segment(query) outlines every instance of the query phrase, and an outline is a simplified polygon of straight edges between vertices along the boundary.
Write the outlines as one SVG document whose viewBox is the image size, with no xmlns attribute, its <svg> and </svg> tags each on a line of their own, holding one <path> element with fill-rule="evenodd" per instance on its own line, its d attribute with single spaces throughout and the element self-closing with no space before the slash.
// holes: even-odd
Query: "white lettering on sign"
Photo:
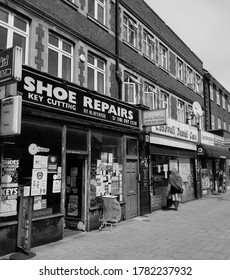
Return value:
<svg viewBox="0 0 230 280">
<path fill-rule="evenodd" d="M 53 105 L 58 105 L 63 106 L 63 100 L 72 104 L 76 104 L 76 93 L 72 91 L 68 90 L 67 92 L 64 88 L 58 87 L 53 87 L 53 85 L 48 83 L 45 85 L 43 85 L 43 82 L 39 80 L 35 81 L 32 77 L 26 76 L 24 80 L 25 82 L 24 89 L 31 93 L 36 92 L 35 96 L 30 95 L 30 98 L 34 100 L 38 100 L 40 98 L 37 96 L 41 95 L 46 94 L 47 97 L 51 98 L 55 98 L 61 102 Z"/>
<path fill-rule="evenodd" d="M 89 97 L 84 96 L 83 107 L 102 112 L 103 113 L 114 114 L 112 115 L 118 116 L 122 118 L 127 118 L 125 119 L 133 120 L 133 111 L 125 109 L 126 108 L 116 107 L 111 104 L 109 104 L 106 102 L 95 99 L 93 99 Z"/>
</svg>

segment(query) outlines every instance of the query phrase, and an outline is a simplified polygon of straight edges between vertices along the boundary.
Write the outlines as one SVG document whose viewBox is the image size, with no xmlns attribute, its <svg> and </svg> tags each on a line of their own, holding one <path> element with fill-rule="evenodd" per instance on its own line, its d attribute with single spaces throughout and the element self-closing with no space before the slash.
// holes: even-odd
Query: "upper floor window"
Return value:
<svg viewBox="0 0 230 280">
<path fill-rule="evenodd" d="M 160 44 L 160 62 L 159 60 L 160 66 L 161 66 L 165 69 L 167 70 L 168 68 L 168 52 L 167 48 Z"/>
<path fill-rule="evenodd" d="M 9 48 L 12 47 L 17 46 L 21 47 L 23 51 L 22 58 L 22 63 L 27 63 L 28 41 L 29 29 L 29 25 L 28 21 L 22 18 L 17 15 L 7 11 L 3 9 L 0 9 L 0 49 L 4 50 Z"/>
<path fill-rule="evenodd" d="M 223 123 L 223 126 L 224 130 L 227 130 L 227 124 L 225 120 Z"/>
<path fill-rule="evenodd" d="M 137 104 L 139 100 L 139 92 L 140 82 L 134 77 L 128 73 L 125 72 L 124 75 L 124 100 L 129 103 L 133 104 Z"/>
<path fill-rule="evenodd" d="M 213 115 L 211 115 L 211 129 L 214 130 L 215 130 L 215 116 Z"/>
<path fill-rule="evenodd" d="M 151 35 L 146 31 L 144 29 L 143 38 L 143 51 L 144 55 L 145 55 L 152 60 L 155 60 L 155 54 L 156 46 L 155 41 L 152 35 Z"/>
<path fill-rule="evenodd" d="M 194 75 L 193 70 L 189 67 L 187 67 L 186 72 L 186 78 L 187 86 L 191 87 L 189 88 L 194 88 Z"/>
<path fill-rule="evenodd" d="M 125 14 L 123 17 L 123 37 L 125 41 L 126 41 L 136 48 L 137 46 L 137 33 L 138 27 L 135 21 Z"/>
<path fill-rule="evenodd" d="M 184 81 L 183 66 L 183 62 L 179 59 L 177 59 L 177 77 L 180 81 Z"/>
<path fill-rule="evenodd" d="M 222 127 L 221 123 L 221 119 L 219 118 L 217 118 L 217 121 L 218 129 L 221 129 Z"/>
<path fill-rule="evenodd" d="M 169 104 L 169 98 L 168 94 L 162 91 L 161 90 L 159 97 L 159 108 L 162 109 L 167 109 L 168 113 L 170 112 L 168 111 L 169 109 L 168 102 Z"/>
<path fill-rule="evenodd" d="M 220 96 L 218 88 L 216 88 L 216 102 L 219 106 L 220 104 Z"/>
<path fill-rule="evenodd" d="M 202 94 L 202 80 L 200 76 L 196 74 L 195 79 L 195 91 L 200 94 Z"/>
<path fill-rule="evenodd" d="M 224 93 L 222 96 L 222 105 L 223 109 L 227 110 L 226 109 L 226 101 Z"/>
<path fill-rule="evenodd" d="M 227 98 L 228 101 L 227 102 L 228 111 L 230 114 L 230 98 Z"/>
<path fill-rule="evenodd" d="M 144 105 L 148 106 L 151 109 L 157 109 L 158 107 L 158 93 L 155 88 L 155 87 L 146 83 L 144 85 L 144 96 L 143 101 Z"/>
<path fill-rule="evenodd" d="M 73 53 L 73 45 L 65 40 L 55 35 L 56 34 L 49 34 L 48 49 L 48 73 L 54 76 L 70 81 L 72 81 Z"/>
<path fill-rule="evenodd" d="M 214 100 L 213 91 L 213 86 L 211 82 L 210 85 L 210 99 L 213 100 Z"/>
<path fill-rule="evenodd" d="M 186 116 L 186 120 L 189 125 L 196 125 L 196 117 L 194 115 L 193 110 L 193 106 L 189 104 L 187 106 Z"/>
<path fill-rule="evenodd" d="M 96 20 L 97 20 L 104 25 L 105 25 L 105 0 L 94 0 L 94 16 Z"/>
<path fill-rule="evenodd" d="M 177 119 L 179 122 L 183 122 L 184 124 L 185 120 L 185 103 L 180 100 L 178 100 L 177 105 Z"/>
<path fill-rule="evenodd" d="M 102 94 L 105 94 L 105 62 L 101 59 L 94 55 L 90 53 L 88 55 L 88 66 L 87 64 L 88 70 L 88 88 L 96 91 Z"/>
</svg>

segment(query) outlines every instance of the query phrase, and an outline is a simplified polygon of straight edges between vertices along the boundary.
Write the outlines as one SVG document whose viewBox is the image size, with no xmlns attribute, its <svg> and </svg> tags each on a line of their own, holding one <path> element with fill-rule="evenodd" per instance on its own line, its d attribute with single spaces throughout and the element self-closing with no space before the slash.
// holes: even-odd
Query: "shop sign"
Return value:
<svg viewBox="0 0 230 280">
<path fill-rule="evenodd" d="M 198 141 L 198 129 L 195 127 L 185 124 L 181 123 L 169 118 L 167 118 L 167 123 L 166 125 L 154 126 L 151 127 L 151 132 L 171 137 L 180 139 L 197 143 Z"/>
<path fill-rule="evenodd" d="M 18 83 L 17 94 L 23 96 L 23 101 L 29 103 L 73 114 L 83 117 L 83 116 L 94 120 L 101 120 L 131 127 L 139 127 L 139 111 L 134 107 L 120 101 L 116 101 L 111 98 L 95 93 L 91 93 L 84 89 L 70 83 L 64 84 L 57 80 L 49 78 L 41 74 L 35 74 L 34 72 L 23 69 L 22 76 L 22 81 Z"/>
<path fill-rule="evenodd" d="M 166 123 L 166 109 L 158 109 L 156 110 L 152 110 L 144 111 L 143 114 L 143 126 L 148 126 L 165 125 Z"/>
<path fill-rule="evenodd" d="M 1 114 L 0 135 L 2 136 L 6 136 L 19 135 L 21 132 L 21 125 L 22 105 L 22 97 L 20 96 L 11 96 L 13 97 L 8 97 L 1 100 Z"/>
<path fill-rule="evenodd" d="M 220 136 L 204 131 L 200 131 L 201 139 L 201 144 L 204 144 L 217 147 L 224 148 L 224 138 Z"/>
<path fill-rule="evenodd" d="M 0 52 L 0 84 L 1 86 L 16 82 L 21 80 L 22 66 L 22 48 L 21 48 L 17 46 L 16 47 L 10 48 L 6 50 Z"/>
</svg>

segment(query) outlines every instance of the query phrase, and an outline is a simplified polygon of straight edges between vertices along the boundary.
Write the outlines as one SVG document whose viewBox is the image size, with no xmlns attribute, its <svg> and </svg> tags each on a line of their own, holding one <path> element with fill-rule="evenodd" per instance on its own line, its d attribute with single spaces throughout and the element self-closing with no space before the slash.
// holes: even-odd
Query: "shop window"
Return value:
<svg viewBox="0 0 230 280">
<path fill-rule="evenodd" d="M 33 197 L 33 217 L 39 217 L 42 215 L 60 213 L 61 175 L 61 150 L 62 132 L 61 128 L 50 125 L 28 122 L 23 122 L 21 135 L 16 138 L 12 138 L 12 142 L 11 145 L 4 146 L 3 153 L 3 159 L 2 163 L 4 167 L 4 173 L 2 169 L 2 176 L 1 181 L 9 190 L 13 187 L 12 192 L 18 192 L 15 187 L 17 185 L 23 188 L 25 193 Z M 0 221 L 2 222 L 12 220 L 17 220 L 18 206 L 18 199 L 13 199 L 3 191 L 3 184 L 1 184 L 0 192 L 1 196 L 0 203 Z M 12 182 L 16 184 L 15 186 L 11 186 Z"/>
<path fill-rule="evenodd" d="M 129 156 L 137 156 L 138 152 L 137 144 L 137 140 L 136 139 L 128 138 L 127 137 L 126 144 L 126 154 Z"/>
<path fill-rule="evenodd" d="M 148 106 L 151 109 L 157 109 L 158 107 L 159 94 L 158 93 L 154 86 L 150 85 L 146 83 L 144 85 L 144 94 L 143 101 L 144 105 Z"/>
<path fill-rule="evenodd" d="M 18 46 L 22 48 L 23 52 L 22 56 L 22 60 L 23 64 L 27 63 L 27 56 L 28 48 L 27 48 L 29 32 L 29 25 L 28 21 L 24 19 L 13 13 L 7 11 L 1 8 L 0 11 L 0 39 L 1 37 L 0 44 L 0 50 L 2 50 L 7 49 L 11 47 Z"/>
<path fill-rule="evenodd" d="M 67 41 L 62 38 L 59 37 L 54 34 L 50 33 L 49 35 L 48 48 L 48 73 L 56 77 L 58 77 L 64 79 L 68 81 L 72 81 L 72 77 L 73 57 L 73 45 Z"/>
<path fill-rule="evenodd" d="M 67 128 L 66 146 L 66 149 L 69 150 L 87 151 L 87 142 L 88 144 L 87 137 L 87 131 L 82 130 L 78 129 L 75 129 Z"/>
<path fill-rule="evenodd" d="M 131 104 L 138 104 L 139 98 L 139 87 L 141 83 L 134 77 L 131 75 L 125 72 L 124 77 L 124 89 L 125 99 L 124 97 L 125 102 L 127 102 Z"/>
<path fill-rule="evenodd" d="M 105 62 L 101 59 L 91 53 L 89 53 L 88 56 L 88 88 L 92 90 L 94 90 L 102 94 L 105 94 Z"/>
<path fill-rule="evenodd" d="M 92 152 L 91 153 L 91 170 L 90 193 L 90 206 L 93 207 L 101 205 L 102 201 L 101 197 L 104 195 L 116 195 L 119 201 L 123 201 L 122 195 L 123 191 L 122 182 L 122 169 L 123 171 L 121 148 L 121 136 L 114 133 L 92 132 L 91 141 Z"/>
<path fill-rule="evenodd" d="M 146 31 L 144 29 L 143 38 L 143 51 L 144 55 L 148 57 L 150 59 L 154 61 L 155 61 L 156 53 L 156 44 L 153 36 Z"/>
<path fill-rule="evenodd" d="M 123 17 L 123 39 L 136 48 L 137 48 L 137 39 L 138 27 L 135 21 L 129 17 L 129 16 L 125 14 Z"/>
</svg>

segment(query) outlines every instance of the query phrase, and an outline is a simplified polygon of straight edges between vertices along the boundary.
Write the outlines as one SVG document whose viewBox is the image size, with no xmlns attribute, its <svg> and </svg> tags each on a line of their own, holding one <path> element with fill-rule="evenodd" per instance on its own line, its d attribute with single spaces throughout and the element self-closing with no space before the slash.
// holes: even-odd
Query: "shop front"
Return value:
<svg viewBox="0 0 230 280">
<path fill-rule="evenodd" d="M 174 120 L 167 118 L 167 125 L 155 126 L 151 127 L 150 138 L 150 158 L 151 186 L 150 190 L 151 202 L 151 211 L 156 210 L 166 206 L 166 196 L 168 184 L 169 173 L 172 169 L 173 166 L 178 170 L 183 180 L 183 189 L 184 191 L 180 201 L 185 202 L 197 198 L 198 192 L 198 186 L 196 182 L 196 150 L 198 139 L 198 131 L 195 127 L 180 123 Z"/>
<path fill-rule="evenodd" d="M 138 177 L 138 150 L 139 112 L 135 107 L 95 93 L 89 93 L 84 89 L 72 84 L 67 84 L 27 67 L 23 67 L 22 81 L 18 85 L 17 94 L 22 96 L 22 113 L 21 134 L 17 136 L 2 137 L 0 203 L 0 256 L 13 252 L 17 249 L 20 232 L 18 232 L 18 223 L 21 218 L 19 211 L 20 202 L 29 197 L 32 202 L 30 236 L 30 247 L 36 246 L 63 239 L 64 229 L 88 231 L 99 228 L 103 210 L 103 196 L 115 196 L 120 205 L 122 214 L 121 219 L 131 218 L 139 214 L 138 199 L 139 192 Z"/>
<path fill-rule="evenodd" d="M 211 193 L 215 194 L 219 192 L 223 191 L 224 187 L 223 184 L 225 184 L 229 177 L 229 171 L 226 165 L 227 159 L 230 159 L 230 152 L 225 148 L 224 143 L 224 138 L 208 132 L 200 131 L 200 144 L 198 145 L 197 154 L 200 167 L 202 192 L 202 195 L 206 195 Z"/>
</svg>

